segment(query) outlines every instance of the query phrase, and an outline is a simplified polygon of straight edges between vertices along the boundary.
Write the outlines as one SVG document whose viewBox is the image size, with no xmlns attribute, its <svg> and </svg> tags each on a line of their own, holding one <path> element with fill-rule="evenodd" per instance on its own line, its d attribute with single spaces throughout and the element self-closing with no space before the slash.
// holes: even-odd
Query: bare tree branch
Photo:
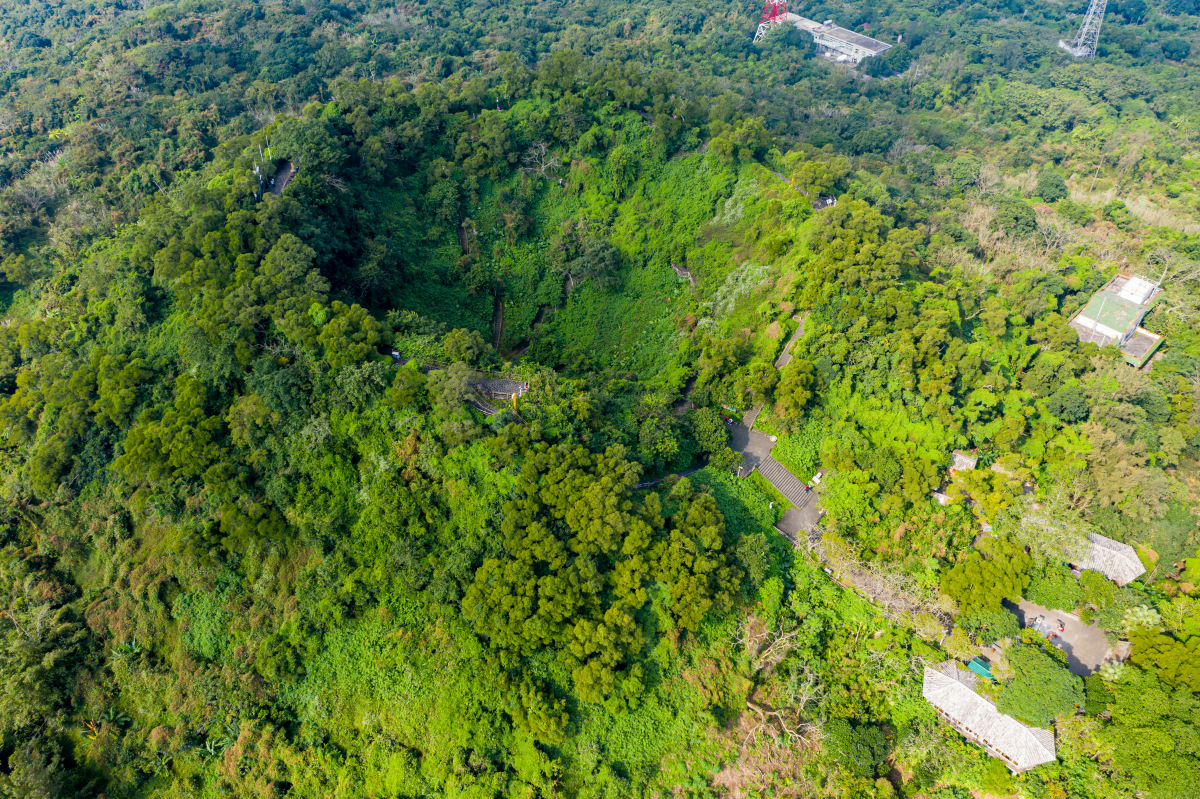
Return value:
<svg viewBox="0 0 1200 799">
<path fill-rule="evenodd" d="M 535 142 L 526 150 L 521 159 L 525 171 L 536 173 L 544 177 L 558 179 L 552 173 L 562 165 L 561 161 L 550 151 L 548 145 L 544 142 Z"/>
</svg>

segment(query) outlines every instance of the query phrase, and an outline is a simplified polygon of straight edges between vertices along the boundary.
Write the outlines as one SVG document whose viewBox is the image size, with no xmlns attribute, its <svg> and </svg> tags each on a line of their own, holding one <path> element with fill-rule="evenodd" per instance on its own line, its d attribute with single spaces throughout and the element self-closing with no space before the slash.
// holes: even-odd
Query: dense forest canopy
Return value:
<svg viewBox="0 0 1200 799">
<path fill-rule="evenodd" d="M 785 25 L 752 42 L 761 8 L 747 3 L 483 2 L 0 2 L 0 797 L 810 796 L 881 799 L 1192 797 L 1200 774 L 1200 516 L 1200 83 L 1195 76 L 1200 10 L 1193 0 L 1110 2 L 1095 60 L 1074 61 L 1057 43 L 1075 37 L 1085 3 L 797 3 L 789 10 L 877 38 L 892 47 L 856 65 L 824 58 L 804 32 Z M 974 689 L 1019 722 L 1053 731 L 1057 758 L 1017 775 L 948 726 L 921 696 L 924 668 L 983 655 L 996 679 Z M 1163 344 L 1142 369 L 1068 324 L 1119 274 L 1161 285 L 1141 326 Z M 780 468 L 814 488 L 823 517 L 804 535 L 782 534 L 798 501 L 749 463 L 738 420 L 748 411 Z M 1096 669 L 1017 620 L 1014 601 L 1072 614 L 1109 650 Z M 1129 546 L 1141 575 L 1121 585 L 1078 562 L 1092 534 Z"/>
</svg>

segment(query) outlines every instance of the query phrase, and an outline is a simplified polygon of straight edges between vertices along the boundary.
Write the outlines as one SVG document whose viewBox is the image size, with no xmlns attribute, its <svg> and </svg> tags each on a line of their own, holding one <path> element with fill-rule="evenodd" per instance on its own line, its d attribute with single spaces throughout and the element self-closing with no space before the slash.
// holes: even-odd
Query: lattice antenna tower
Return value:
<svg viewBox="0 0 1200 799">
<path fill-rule="evenodd" d="M 787 0 L 765 0 L 759 25 L 753 40 L 757 42 L 764 36 L 769 28 L 786 22 L 787 10 Z"/>
<path fill-rule="evenodd" d="M 1107 0 L 1091 0 L 1080 30 L 1073 44 L 1060 40 L 1059 46 L 1077 58 L 1095 58 L 1100 31 L 1106 8 Z"/>
</svg>

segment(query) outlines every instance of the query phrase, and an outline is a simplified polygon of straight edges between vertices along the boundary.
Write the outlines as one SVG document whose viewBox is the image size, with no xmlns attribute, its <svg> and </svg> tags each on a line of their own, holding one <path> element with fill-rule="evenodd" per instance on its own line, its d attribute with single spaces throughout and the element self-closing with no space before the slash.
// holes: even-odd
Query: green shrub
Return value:
<svg viewBox="0 0 1200 799">
<path fill-rule="evenodd" d="M 1094 217 L 1094 210 L 1092 206 L 1067 199 L 1062 199 L 1055 204 L 1055 211 L 1062 217 L 1070 221 L 1080 227 L 1086 226 Z"/>
<path fill-rule="evenodd" d="M 864 778 L 874 777 L 881 773 L 881 768 L 888 753 L 887 742 L 882 732 L 877 726 L 869 725 L 852 726 L 849 722 L 843 719 L 835 719 L 826 725 L 824 742 L 828 752 L 837 759 L 838 763 L 853 776 Z"/>
<path fill-rule="evenodd" d="M 1076 709 L 1084 704 L 1083 682 L 1079 677 L 1070 673 L 1064 664 L 1035 645 L 1017 645 L 1009 648 L 1006 654 L 1016 677 L 1003 684 L 997 709 L 1035 727 L 1047 728 L 1057 716 L 1073 715 Z"/>
<path fill-rule="evenodd" d="M 1063 177 L 1059 174 L 1051 170 L 1043 170 L 1038 177 L 1035 193 L 1046 202 L 1051 203 L 1069 197 L 1069 189 Z"/>
<path fill-rule="evenodd" d="M 1016 781 L 1004 762 L 994 757 L 989 757 L 984 767 L 980 785 L 985 794 L 996 796 L 1008 796 L 1016 791 Z"/>
<path fill-rule="evenodd" d="M 1082 596 L 1082 592 L 1079 583 L 1069 570 L 1059 565 L 1048 565 L 1044 568 L 1034 572 L 1029 586 L 1025 593 L 1026 598 L 1035 603 L 1044 607 L 1058 610 L 1073 611 L 1078 607 Z"/>
<path fill-rule="evenodd" d="M 1084 678 L 1085 695 L 1086 697 L 1085 710 L 1088 714 L 1096 715 L 1108 709 L 1108 705 L 1114 701 L 1114 696 L 1110 688 L 1099 674 L 1094 674 Z"/>
<path fill-rule="evenodd" d="M 180 639 L 187 652 L 194 657 L 209 661 L 217 661 L 226 647 L 230 616 L 222 606 L 223 591 L 220 595 L 210 591 L 193 591 L 181 595 L 172 606 L 172 616 L 180 622 Z"/>
<path fill-rule="evenodd" d="M 957 619 L 957 623 L 979 643 L 985 645 L 989 645 L 1000 639 L 1014 637 L 1020 632 L 1020 624 L 1016 615 L 1005 609 L 994 611 L 980 609 L 968 614 L 963 614 Z"/>
</svg>

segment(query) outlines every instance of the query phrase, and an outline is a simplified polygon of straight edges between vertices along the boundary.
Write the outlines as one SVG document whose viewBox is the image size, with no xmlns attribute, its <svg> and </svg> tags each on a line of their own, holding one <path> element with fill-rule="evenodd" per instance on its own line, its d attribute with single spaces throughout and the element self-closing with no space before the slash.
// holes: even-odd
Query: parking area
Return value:
<svg viewBox="0 0 1200 799">
<path fill-rule="evenodd" d="M 1061 621 L 1064 629 L 1050 641 L 1067 654 L 1069 671 L 1080 676 L 1087 676 L 1097 671 L 1101 664 L 1111 657 L 1110 647 L 1103 631 L 1095 625 L 1086 625 L 1080 620 L 1062 611 L 1049 609 L 1023 599 L 1017 602 L 1005 601 L 1003 605 L 1017 616 L 1022 627 L 1031 626 L 1034 620 L 1041 616 L 1055 627 L 1054 622 Z"/>
</svg>

